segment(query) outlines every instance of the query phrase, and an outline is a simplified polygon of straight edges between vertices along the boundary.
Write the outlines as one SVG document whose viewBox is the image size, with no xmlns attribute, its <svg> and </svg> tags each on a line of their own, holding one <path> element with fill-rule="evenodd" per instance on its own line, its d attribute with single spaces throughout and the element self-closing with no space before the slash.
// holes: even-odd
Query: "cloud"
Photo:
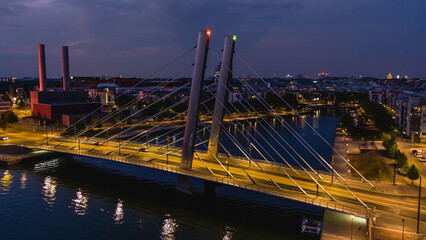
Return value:
<svg viewBox="0 0 426 240">
<path fill-rule="evenodd" d="M 0 55 L 34 55 L 36 54 L 35 47 L 28 47 L 28 46 L 26 47 L 14 48 L 0 49 Z"/>
<path fill-rule="evenodd" d="M 93 39 L 86 39 L 84 40 L 77 40 L 68 42 L 63 45 L 67 46 L 72 47 L 77 47 L 88 43 L 96 41 Z"/>
<path fill-rule="evenodd" d="M 342 67 L 332 59 L 327 59 L 322 56 L 339 56 L 339 63 L 352 62 L 351 56 L 360 56 L 363 52 L 382 57 L 383 66 L 395 59 L 409 59 L 403 64 L 417 66 L 419 61 L 424 63 L 426 35 L 419 17 L 426 6 L 424 1 L 412 1 L 408 4 L 403 4 L 396 0 L 389 0 L 389 4 L 383 4 L 383 1 L 295 0 L 188 0 L 182 1 L 168 0 L 0 0 L 0 32 L 7 33 L 2 35 L 0 43 L 0 54 L 10 56 L 15 55 L 17 60 L 21 59 L 19 66 L 8 65 L 9 69 L 27 76 L 35 73 L 30 71 L 35 64 L 33 58 L 25 55 L 36 54 L 36 44 L 44 42 L 53 57 L 59 58 L 61 45 L 70 45 L 70 53 L 77 61 L 75 71 L 93 74 L 113 72 L 123 73 L 130 72 L 136 75 L 149 71 L 144 67 L 152 69 L 158 63 L 165 62 L 195 45 L 198 31 L 207 27 L 212 30 L 212 37 L 210 42 L 211 54 L 223 48 L 223 38 L 231 33 L 238 36 L 236 51 L 243 54 L 252 62 L 259 62 L 259 66 L 264 74 L 295 69 L 301 72 L 315 71 L 319 64 Z M 53 60 L 48 69 L 54 77 L 61 65 Z M 5 68 L 3 60 L 0 64 L 0 71 Z M 353 67 L 349 64 L 346 68 L 341 71 L 347 71 Z M 388 57 L 387 53 L 395 52 L 394 56 Z M 132 61 L 138 61 L 137 68 Z M 210 64 L 217 64 L 214 59 Z"/>
<path fill-rule="evenodd" d="M 0 2 L 0 17 L 10 15 L 15 14 L 21 10 L 27 8 L 26 3 L 29 1 L 25 0 L 16 0 L 14 1 L 4 1 Z"/>
<path fill-rule="evenodd" d="M 131 56 L 130 57 L 150 56 L 166 52 L 170 51 L 171 47 L 169 46 L 157 47 L 159 46 L 150 46 L 146 47 L 140 47 L 136 49 L 131 50 L 127 50 L 116 52 L 115 55 L 121 57 Z"/>
</svg>

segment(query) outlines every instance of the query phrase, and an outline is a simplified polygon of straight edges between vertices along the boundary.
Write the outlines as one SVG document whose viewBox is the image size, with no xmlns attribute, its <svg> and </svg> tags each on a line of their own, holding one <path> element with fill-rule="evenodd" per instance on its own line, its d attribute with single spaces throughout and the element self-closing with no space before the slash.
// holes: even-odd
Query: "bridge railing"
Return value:
<svg viewBox="0 0 426 240">
<path fill-rule="evenodd" d="M 131 164 L 153 168 L 165 171 L 197 178 L 210 181 L 229 185 L 249 190 L 293 200 L 329 209 L 364 218 L 368 217 L 368 210 L 361 207 L 353 207 L 343 204 L 327 200 L 294 193 L 290 194 L 283 191 L 265 187 L 258 185 L 235 180 L 214 175 L 206 174 L 194 171 L 185 170 L 172 166 L 143 161 L 138 161 L 119 156 L 105 155 L 71 149 L 58 149 L 53 146 L 39 145 L 35 146 L 31 145 L 20 145 L 24 147 L 33 148 L 56 151 L 90 157 L 106 159 Z"/>
</svg>

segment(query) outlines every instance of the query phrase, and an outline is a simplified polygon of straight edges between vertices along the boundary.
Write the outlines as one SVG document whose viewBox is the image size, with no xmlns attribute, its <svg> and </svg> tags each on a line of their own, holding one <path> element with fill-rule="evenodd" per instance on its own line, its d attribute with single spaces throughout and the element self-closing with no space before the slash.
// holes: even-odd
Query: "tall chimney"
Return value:
<svg viewBox="0 0 426 240">
<path fill-rule="evenodd" d="M 47 89 L 46 76 L 46 72 L 45 53 L 45 48 L 44 44 L 39 44 L 38 47 L 38 52 L 39 70 L 39 90 L 42 91 L 46 91 Z"/>
<path fill-rule="evenodd" d="M 63 72 L 63 80 L 62 78 L 63 86 L 63 91 L 69 91 L 70 89 L 70 85 L 69 66 L 69 61 L 68 46 L 62 46 L 62 54 Z"/>
</svg>

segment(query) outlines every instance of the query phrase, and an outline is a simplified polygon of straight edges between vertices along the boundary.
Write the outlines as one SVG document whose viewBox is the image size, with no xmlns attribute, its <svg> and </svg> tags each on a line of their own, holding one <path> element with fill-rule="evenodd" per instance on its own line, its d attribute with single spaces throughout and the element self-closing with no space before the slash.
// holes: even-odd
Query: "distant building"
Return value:
<svg viewBox="0 0 426 240">
<path fill-rule="evenodd" d="M 380 104 L 383 102 L 383 94 L 381 90 L 370 90 L 369 93 L 369 100 Z"/>
<path fill-rule="evenodd" d="M 395 100 L 395 103 L 388 105 L 393 106 L 392 111 L 394 115 L 395 120 L 402 129 L 405 136 L 409 138 L 411 142 L 415 142 L 426 143 L 426 97 L 414 94 L 401 93 Z"/>
<path fill-rule="evenodd" d="M 215 67 L 215 73 L 214 80 L 215 78 L 215 83 L 218 83 L 220 74 L 221 63 Z"/>
<path fill-rule="evenodd" d="M 10 101 L 0 101 L 0 112 L 4 112 L 12 110 L 11 109 L 11 105 Z"/>
<path fill-rule="evenodd" d="M 393 79 L 393 77 L 390 72 L 387 76 L 387 79 Z"/>
<path fill-rule="evenodd" d="M 71 91 L 67 92 L 63 91 L 49 91 L 37 92 L 33 91 L 31 94 L 31 108 L 32 116 L 43 119 L 50 120 L 58 120 L 62 121 L 62 115 L 67 113 L 67 115 L 88 113 L 95 110 L 99 107 L 99 103 L 91 102 L 87 101 L 88 96 L 88 92 L 78 91 Z"/>
</svg>

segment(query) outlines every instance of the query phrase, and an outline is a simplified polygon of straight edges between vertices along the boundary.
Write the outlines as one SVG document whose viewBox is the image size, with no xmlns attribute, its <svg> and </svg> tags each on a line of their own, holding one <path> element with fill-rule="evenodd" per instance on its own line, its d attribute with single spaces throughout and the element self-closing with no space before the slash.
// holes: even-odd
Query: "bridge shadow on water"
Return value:
<svg viewBox="0 0 426 240">
<path fill-rule="evenodd" d="M 125 212 L 127 211 L 141 212 L 155 218 L 170 218 L 179 223 L 180 227 L 175 233 L 176 239 L 319 239 L 318 236 L 304 236 L 300 233 L 302 218 L 307 216 L 321 220 L 323 213 L 322 209 L 288 200 L 229 186 L 218 186 L 214 194 L 199 192 L 189 195 L 175 190 L 177 175 L 153 169 L 85 157 L 76 157 L 74 158 L 60 158 L 56 167 L 42 171 L 33 172 L 37 175 L 54 177 L 61 186 L 72 189 L 82 189 L 90 195 L 92 199 L 101 199 L 111 204 L 116 204 L 118 199 L 123 202 Z M 196 179 L 191 179 L 192 186 L 199 189 L 203 189 L 203 181 Z M 27 163 L 20 166 L 14 167 L 23 170 L 34 169 L 34 163 Z M 158 238 L 158 232 L 146 239 Z M 112 235 L 122 236 L 112 231 Z M 174 239 L 161 237 L 161 239 Z"/>
</svg>

